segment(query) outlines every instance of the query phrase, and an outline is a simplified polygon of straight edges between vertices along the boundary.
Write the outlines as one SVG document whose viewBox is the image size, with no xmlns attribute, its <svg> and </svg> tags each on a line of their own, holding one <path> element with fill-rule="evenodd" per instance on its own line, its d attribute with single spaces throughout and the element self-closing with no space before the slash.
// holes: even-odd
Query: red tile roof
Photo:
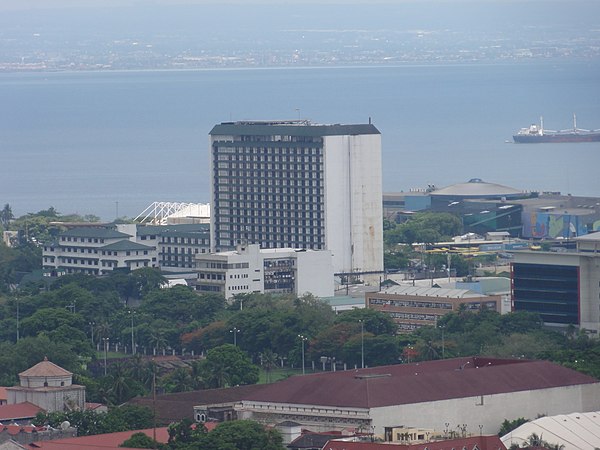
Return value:
<svg viewBox="0 0 600 450">
<path fill-rule="evenodd" d="M 122 450 L 127 450 L 127 447 L 119 447 L 123 442 L 130 438 L 133 434 L 141 432 L 152 438 L 154 429 L 147 429 L 145 430 L 138 430 L 88 436 L 53 440 L 51 441 L 41 441 L 30 445 L 31 448 L 40 448 L 46 450 Z M 165 444 L 168 440 L 168 431 L 166 427 L 156 428 L 156 440 Z"/>
<path fill-rule="evenodd" d="M 294 376 L 250 393 L 242 399 L 267 402 L 347 407 L 370 408 L 450 399 L 585 384 L 598 383 L 596 379 L 567 368 L 545 361 L 511 360 L 480 358 L 474 357 L 377 367 L 376 368 L 312 374 L 305 376 Z"/>
<path fill-rule="evenodd" d="M 476 445 L 479 450 L 506 450 L 506 448 L 498 436 L 472 436 L 472 437 L 416 444 L 402 444 L 382 443 L 330 441 L 325 444 L 322 450 L 426 450 L 448 450 L 455 449 L 460 450 L 464 448 L 468 450 L 473 450 Z"/>
<path fill-rule="evenodd" d="M 35 417 L 37 413 L 44 410 L 41 408 L 28 402 L 20 403 L 19 404 L 5 405 L 0 406 L 0 421 L 17 420 L 22 419 L 26 419 Z"/>
<path fill-rule="evenodd" d="M 0 432 L 6 430 L 10 435 L 14 435 L 18 434 L 22 431 L 30 433 L 34 430 L 38 432 L 46 430 L 46 427 L 38 427 L 30 425 L 4 425 L 0 427 Z"/>
<path fill-rule="evenodd" d="M 247 385 L 228 388 L 203 390 L 197 391 L 158 395 L 156 401 L 157 420 L 159 424 L 166 424 L 188 418 L 192 418 L 194 406 L 210 404 L 223 404 L 236 402 L 247 397 L 252 392 L 264 390 L 267 385 Z M 131 400 L 127 403 L 144 406 L 154 409 L 154 402 L 152 397 L 138 397 Z"/>
<path fill-rule="evenodd" d="M 34 377 L 40 377 L 71 376 L 72 373 L 53 363 L 49 361 L 45 358 L 44 360 L 30 368 L 19 374 L 19 376 Z"/>
</svg>

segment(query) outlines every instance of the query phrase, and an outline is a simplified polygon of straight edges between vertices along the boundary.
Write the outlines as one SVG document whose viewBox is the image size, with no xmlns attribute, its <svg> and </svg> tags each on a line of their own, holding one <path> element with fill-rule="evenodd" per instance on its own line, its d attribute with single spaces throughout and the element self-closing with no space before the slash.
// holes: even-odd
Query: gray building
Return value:
<svg viewBox="0 0 600 450">
<path fill-rule="evenodd" d="M 222 123 L 214 127 L 210 133 L 210 160 L 212 204 L 211 227 L 211 251 L 233 250 L 239 244 L 258 244 L 263 248 L 301 248 L 317 250 L 329 249 L 333 254 L 335 272 L 362 272 L 381 271 L 383 267 L 381 164 L 381 135 L 373 124 L 345 125 L 318 125 L 300 121 L 238 122 Z"/>
<path fill-rule="evenodd" d="M 600 331 L 600 232 L 575 238 L 577 249 L 556 248 L 557 251 L 515 251 L 511 269 L 513 311 L 529 311 L 539 313 L 545 323 L 561 327 L 574 325 L 596 336 Z"/>
</svg>

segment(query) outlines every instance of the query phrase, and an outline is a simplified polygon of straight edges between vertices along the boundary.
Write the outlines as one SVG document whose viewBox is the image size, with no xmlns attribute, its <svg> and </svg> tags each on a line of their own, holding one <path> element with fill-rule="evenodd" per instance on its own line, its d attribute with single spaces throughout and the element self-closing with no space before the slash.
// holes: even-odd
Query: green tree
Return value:
<svg viewBox="0 0 600 450">
<path fill-rule="evenodd" d="M 397 326 L 389 314 L 371 309 L 367 308 L 357 308 L 340 313 L 336 318 L 335 323 L 351 323 L 356 325 L 359 332 L 360 332 L 362 322 L 364 331 L 376 335 L 386 334 L 389 335 L 395 334 Z"/>
<path fill-rule="evenodd" d="M 266 374 L 266 382 L 270 384 L 272 380 L 271 377 L 272 370 L 277 366 L 277 357 L 279 356 L 270 349 L 266 349 L 265 351 L 260 354 L 260 358 L 261 364 Z"/>
<path fill-rule="evenodd" d="M 203 435 L 194 448 L 202 448 L 218 450 L 284 450 L 282 438 L 278 431 L 272 429 L 268 429 L 254 421 L 246 420 L 235 420 L 221 423 L 212 431 Z"/>
<path fill-rule="evenodd" d="M 252 364 L 249 357 L 238 347 L 230 344 L 226 344 L 210 350 L 207 354 L 206 359 L 197 362 L 205 387 L 210 388 L 219 388 L 250 384 L 255 384 L 259 378 L 259 371 L 258 367 Z"/>
<path fill-rule="evenodd" d="M 82 436 L 116 432 L 151 428 L 153 425 L 153 412 L 148 408 L 139 406 L 127 405 L 119 407 L 110 408 L 107 413 L 97 413 L 93 411 L 77 411 L 45 413 L 38 413 L 34 422 L 37 425 L 49 425 L 53 427 L 58 428 L 62 422 L 67 421 L 78 430 L 78 435 Z"/>
<path fill-rule="evenodd" d="M 501 437 L 509 433 L 523 424 L 529 422 L 527 421 L 529 420 L 522 417 L 512 420 L 510 420 L 506 419 L 502 422 L 501 427 L 497 435 Z"/>
<path fill-rule="evenodd" d="M 8 230 L 9 225 L 12 219 L 14 219 L 14 214 L 13 216 L 12 210 L 9 204 L 7 203 L 0 212 L 0 223 L 5 230 Z"/>
<path fill-rule="evenodd" d="M 153 439 L 144 433 L 140 432 L 131 435 L 131 437 L 123 442 L 119 447 L 136 448 L 146 449 L 153 448 L 151 449 L 165 448 L 164 446 Z"/>
</svg>

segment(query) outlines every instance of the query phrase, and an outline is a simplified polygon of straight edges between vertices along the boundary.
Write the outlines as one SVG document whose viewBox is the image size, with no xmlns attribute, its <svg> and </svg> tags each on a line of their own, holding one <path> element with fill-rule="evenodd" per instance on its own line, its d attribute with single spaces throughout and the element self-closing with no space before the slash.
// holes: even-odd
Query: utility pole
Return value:
<svg viewBox="0 0 600 450">
<path fill-rule="evenodd" d="M 298 336 L 301 340 L 302 350 L 302 372 L 304 376 L 305 374 L 305 343 L 308 339 L 308 338 L 302 335 L 298 335 Z"/>
<path fill-rule="evenodd" d="M 359 322 L 361 326 L 361 368 L 363 369 L 365 368 L 364 357 L 364 321 L 363 319 L 359 319 Z"/>
<path fill-rule="evenodd" d="M 20 338 L 20 334 L 19 327 L 20 329 L 19 318 L 19 299 L 17 294 L 16 299 L 16 341 L 18 342 Z"/>
<path fill-rule="evenodd" d="M 131 320 L 131 341 L 132 355 L 135 355 L 136 351 L 135 347 L 134 332 L 134 317 L 135 311 L 131 310 L 129 310 L 128 313 L 130 314 Z"/>
<path fill-rule="evenodd" d="M 241 331 L 235 327 L 229 331 L 233 334 L 233 338 L 234 346 L 237 346 L 237 333 L 238 333 Z"/>
<path fill-rule="evenodd" d="M 102 338 L 104 342 L 104 374 L 106 377 L 107 373 L 107 355 L 109 343 L 109 338 L 107 337 L 103 338 Z"/>
</svg>

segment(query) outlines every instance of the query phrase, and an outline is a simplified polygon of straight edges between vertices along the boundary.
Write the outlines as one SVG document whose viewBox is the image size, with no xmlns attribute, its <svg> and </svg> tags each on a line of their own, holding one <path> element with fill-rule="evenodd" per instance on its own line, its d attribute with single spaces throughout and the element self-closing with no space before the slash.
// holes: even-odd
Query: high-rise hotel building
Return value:
<svg viewBox="0 0 600 450">
<path fill-rule="evenodd" d="M 240 244 L 258 244 L 263 248 L 288 248 L 329 249 L 333 254 L 334 272 L 377 272 L 383 269 L 381 156 L 381 134 L 373 124 L 339 125 L 317 125 L 304 120 L 292 121 L 250 121 L 228 122 L 217 125 L 210 132 L 210 169 L 213 212 L 211 219 L 211 251 L 229 250 Z"/>
</svg>

